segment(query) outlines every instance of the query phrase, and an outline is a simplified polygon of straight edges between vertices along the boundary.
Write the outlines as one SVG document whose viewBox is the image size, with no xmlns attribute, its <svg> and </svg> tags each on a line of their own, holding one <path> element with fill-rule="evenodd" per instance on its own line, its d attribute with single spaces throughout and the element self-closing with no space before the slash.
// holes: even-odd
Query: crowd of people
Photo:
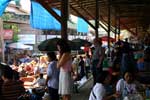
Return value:
<svg viewBox="0 0 150 100">
<path fill-rule="evenodd" d="M 150 88 L 146 85 L 150 83 L 149 82 L 144 80 L 148 80 L 150 76 L 148 74 L 146 75 L 143 73 L 149 73 L 150 71 L 149 69 L 150 65 L 150 58 L 149 60 L 150 54 L 150 42 L 147 42 L 150 41 L 149 39 L 145 42 L 149 44 L 147 44 L 139 45 L 140 49 L 136 50 L 132 47 L 135 47 L 127 41 L 127 38 L 125 41 L 119 40 L 115 43 L 113 45 L 113 49 L 110 51 L 106 53 L 110 53 L 108 54 L 111 58 L 112 66 L 107 70 L 107 74 L 106 76 L 106 71 L 103 70 L 103 66 L 102 62 L 104 62 L 105 57 L 104 53 L 101 53 L 103 50 L 101 41 L 99 39 L 99 44 L 95 38 L 95 49 L 93 53 L 93 57 L 96 58 L 92 60 L 92 67 L 93 77 L 94 81 L 93 82 L 94 86 L 91 91 L 90 95 L 89 100 L 142 100 L 147 98 L 148 99 L 150 97 L 146 97 L 145 89 L 148 88 Z M 108 86 L 112 86 L 111 88 Z M 97 52 L 99 51 L 100 53 Z M 94 76 L 95 74 L 95 78 Z M 108 77 L 109 75 L 109 79 Z M 111 90 L 111 94 L 110 92 Z"/>
<path fill-rule="evenodd" d="M 55 52 L 47 52 L 47 57 L 35 58 L 29 61 L 29 57 L 26 56 L 26 59 L 22 59 L 23 63 L 17 66 L 18 65 L 11 66 L 3 64 L 0 65 L 0 77 L 1 75 L 0 82 L 0 96 L 5 100 L 17 100 L 20 96 L 25 94 L 27 88 L 25 88 L 25 80 L 24 82 L 25 77 L 31 76 L 35 78 L 30 85 L 33 89 L 30 93 L 30 100 L 39 100 L 43 100 L 46 92 L 49 100 L 60 100 L 60 98 L 63 100 L 71 100 L 72 87 L 74 82 L 80 80 L 84 77 L 87 79 L 93 75 L 93 82 L 91 92 L 89 95 L 89 100 L 123 100 L 126 96 L 130 100 L 129 98 L 133 97 L 138 98 L 132 100 L 141 100 L 142 97 L 139 90 L 145 88 L 144 84 L 149 84 L 145 82 L 145 77 L 141 76 L 143 72 L 150 72 L 150 49 L 149 44 L 145 46 L 141 49 L 136 52 L 133 47 L 127 40 L 123 41 L 119 40 L 111 45 L 112 49 L 111 49 L 106 52 L 106 48 L 102 47 L 102 39 L 96 38 L 93 42 L 93 47 L 87 52 L 83 55 L 74 55 L 72 56 L 70 47 L 67 41 L 61 38 L 57 43 L 58 54 L 59 56 L 57 57 Z M 42 96 L 37 93 L 38 89 L 44 90 Z M 107 65 L 108 69 L 103 70 Z M 37 84 L 38 88 L 33 88 Z M 30 63 L 24 63 L 28 61 Z"/>
</svg>

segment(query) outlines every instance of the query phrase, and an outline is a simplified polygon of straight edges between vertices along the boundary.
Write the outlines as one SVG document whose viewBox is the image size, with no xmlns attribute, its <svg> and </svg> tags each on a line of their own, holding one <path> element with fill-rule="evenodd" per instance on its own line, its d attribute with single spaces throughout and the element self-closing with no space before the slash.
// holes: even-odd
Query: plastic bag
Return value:
<svg viewBox="0 0 150 100">
<path fill-rule="evenodd" d="M 125 97 L 124 98 L 123 100 L 144 100 L 142 96 L 139 94 L 131 94 Z"/>
</svg>

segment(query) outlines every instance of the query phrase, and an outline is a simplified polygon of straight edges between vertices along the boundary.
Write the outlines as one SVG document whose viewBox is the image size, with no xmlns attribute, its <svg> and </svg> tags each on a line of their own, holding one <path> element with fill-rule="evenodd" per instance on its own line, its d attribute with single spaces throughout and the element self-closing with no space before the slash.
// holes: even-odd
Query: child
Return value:
<svg viewBox="0 0 150 100">
<path fill-rule="evenodd" d="M 36 85 L 37 83 L 39 87 L 45 87 L 46 81 L 47 80 L 43 78 L 43 74 L 42 73 L 38 76 L 40 77 L 31 85 Z"/>
</svg>

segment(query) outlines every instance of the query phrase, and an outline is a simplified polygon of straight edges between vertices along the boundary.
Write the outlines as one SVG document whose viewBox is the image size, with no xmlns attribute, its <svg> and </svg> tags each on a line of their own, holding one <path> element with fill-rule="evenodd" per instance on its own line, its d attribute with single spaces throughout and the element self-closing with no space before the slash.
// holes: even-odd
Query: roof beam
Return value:
<svg viewBox="0 0 150 100">
<path fill-rule="evenodd" d="M 93 13 L 91 14 L 88 10 L 87 12 L 87 8 L 82 6 L 82 4 L 78 5 L 81 7 L 80 8 L 84 10 L 86 14 L 87 13 L 92 19 L 95 19 L 95 16 L 94 18 Z M 107 32 L 108 32 L 108 28 L 107 30 L 100 22 L 99 25 Z M 76 2 L 78 4 L 78 2 L 77 1 L 73 1 Z M 108 26 L 106 24 L 103 25 Z M 112 29 L 112 31 L 113 31 L 113 30 Z"/>
<path fill-rule="evenodd" d="M 146 5 L 150 5 L 150 1 L 148 0 L 121 0 L 123 1 L 119 0 L 110 0 L 110 4 L 113 5 L 144 5 L 142 4 Z"/>
<path fill-rule="evenodd" d="M 82 18 L 95 30 L 96 29 L 94 25 L 89 22 L 79 11 L 78 13 L 78 10 L 71 5 L 70 6 L 71 10 L 72 9 Z"/>
</svg>

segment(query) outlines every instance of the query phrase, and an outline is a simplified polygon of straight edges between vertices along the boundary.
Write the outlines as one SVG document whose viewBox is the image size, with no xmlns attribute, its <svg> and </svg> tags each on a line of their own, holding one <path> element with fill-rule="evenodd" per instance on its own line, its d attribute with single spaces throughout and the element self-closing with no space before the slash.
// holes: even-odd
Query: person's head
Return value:
<svg viewBox="0 0 150 100">
<path fill-rule="evenodd" d="M 71 52 L 70 46 L 69 45 L 67 41 L 68 40 L 63 39 L 59 39 L 61 40 L 58 40 L 57 44 L 57 48 L 60 53 L 62 54 L 67 52 Z"/>
<path fill-rule="evenodd" d="M 0 77 L 2 77 L 3 70 L 5 66 L 4 64 L 0 63 Z"/>
<path fill-rule="evenodd" d="M 90 58 L 90 56 L 87 52 L 86 54 L 86 57 L 89 58 Z"/>
<path fill-rule="evenodd" d="M 125 38 L 125 42 L 128 42 L 128 38 Z"/>
<path fill-rule="evenodd" d="M 128 71 L 127 71 L 123 73 L 123 77 L 126 82 L 128 83 L 132 83 L 133 82 L 133 78 L 134 76 L 132 72 Z"/>
<path fill-rule="evenodd" d="M 13 78 L 13 72 L 12 68 L 8 65 L 3 65 L 4 67 L 2 70 L 2 78 L 4 81 L 7 80 L 12 80 Z"/>
<path fill-rule="evenodd" d="M 13 71 L 13 79 L 15 80 L 19 80 L 20 79 L 19 72 L 18 72 L 14 70 Z"/>
<path fill-rule="evenodd" d="M 83 60 L 83 58 L 84 57 L 80 56 L 80 60 Z"/>
<path fill-rule="evenodd" d="M 55 52 L 49 52 L 47 53 L 48 59 L 49 61 L 53 61 L 57 60 Z"/>
<path fill-rule="evenodd" d="M 39 75 L 40 78 L 43 78 L 43 74 L 41 72 Z"/>
<path fill-rule="evenodd" d="M 102 41 L 101 38 L 96 38 L 93 40 L 93 44 L 96 45 L 102 45 Z"/>
<path fill-rule="evenodd" d="M 111 74 L 107 71 L 102 71 L 101 74 L 99 74 L 96 80 L 97 83 L 108 84 L 110 83 L 111 79 Z"/>
</svg>

